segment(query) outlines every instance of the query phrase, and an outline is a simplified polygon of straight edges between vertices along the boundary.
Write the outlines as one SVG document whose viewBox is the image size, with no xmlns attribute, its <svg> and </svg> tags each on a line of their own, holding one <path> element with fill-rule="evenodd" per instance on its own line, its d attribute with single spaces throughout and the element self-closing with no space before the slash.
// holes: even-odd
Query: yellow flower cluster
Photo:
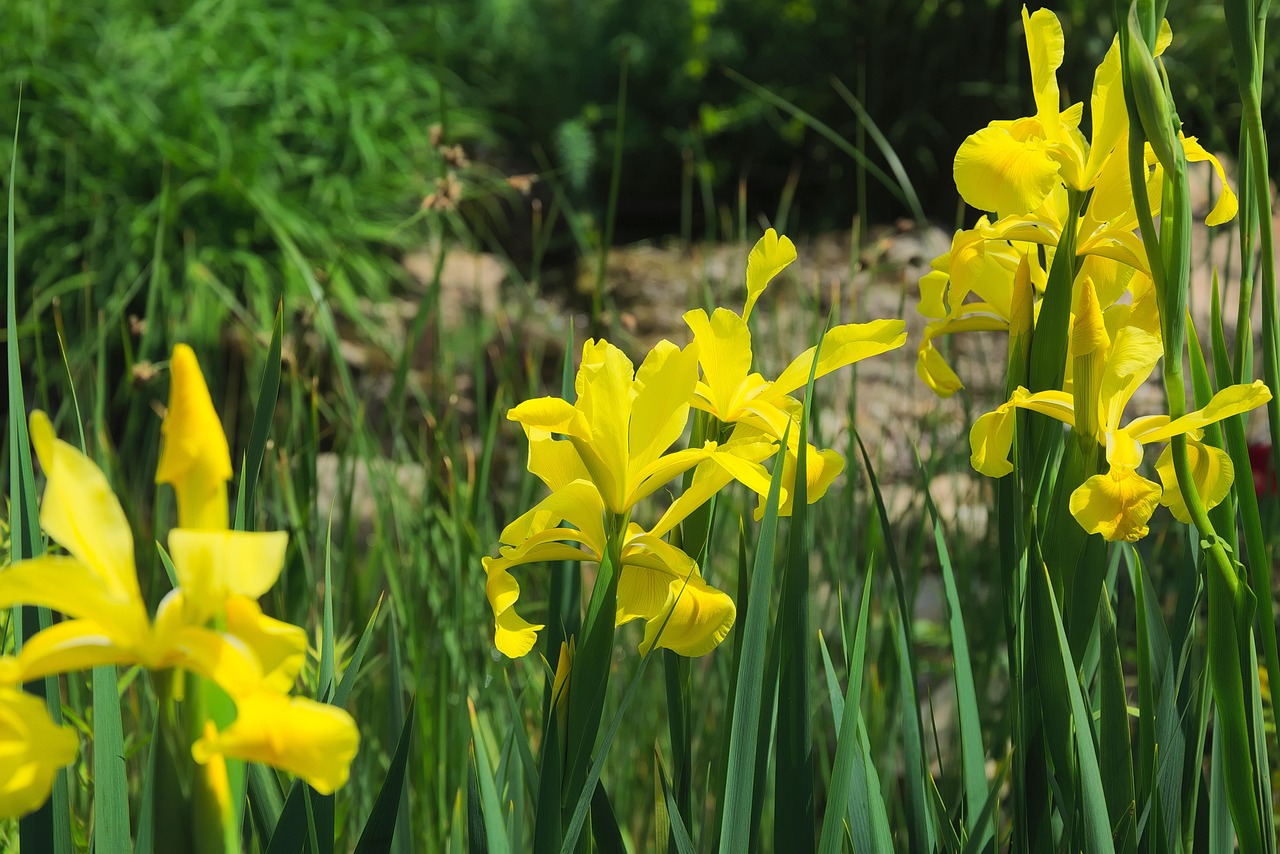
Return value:
<svg viewBox="0 0 1280 854">
<path fill-rule="evenodd" d="M 601 561 L 613 542 L 619 565 L 616 624 L 646 620 L 642 654 L 657 645 L 687 656 L 703 655 L 722 642 L 737 615 L 732 598 L 705 582 L 695 560 L 667 539 L 680 523 L 734 480 L 765 496 L 771 479 L 762 462 L 775 454 L 786 436 L 781 513 L 789 514 L 798 453 L 801 404 L 792 393 L 806 385 L 811 371 L 818 377 L 865 358 L 899 347 L 905 342 L 904 322 L 892 319 L 837 326 L 826 333 L 819 347 L 802 353 L 771 382 L 752 369 L 752 342 L 747 320 L 768 283 L 797 257 L 793 243 L 770 228 L 749 254 L 746 279 L 747 294 L 742 315 L 726 308 L 685 314 L 693 339 L 684 349 L 664 340 L 648 353 L 637 370 L 623 352 L 603 339 L 586 341 L 576 378 L 574 402 L 550 396 L 526 401 L 513 408 L 507 417 L 521 424 L 529 442 L 528 469 L 549 488 L 551 494 L 502 531 L 499 557 L 484 557 L 488 597 L 496 620 L 495 645 L 508 657 L 521 657 L 533 649 L 540 628 L 515 612 L 521 588 L 509 570 L 518 565 L 557 560 Z M 819 499 L 844 466 L 839 453 L 805 445 L 808 501 Z M 630 520 L 633 509 L 649 495 L 689 471 L 686 488 L 648 529 Z M 706 414 L 705 442 L 674 451 L 696 409 Z"/>
<path fill-rule="evenodd" d="M 1137 229 L 1140 214 L 1131 189 L 1128 155 L 1129 120 L 1122 89 L 1119 45 L 1114 41 L 1096 72 L 1090 103 L 1092 133 L 1087 140 L 1080 129 L 1084 108 L 1080 102 L 1062 111 L 1056 73 L 1064 57 L 1063 31 L 1056 15 L 1044 9 L 1028 14 L 1023 14 L 1036 115 L 992 123 L 967 138 L 957 152 L 953 169 L 957 188 L 968 204 L 987 213 L 973 229 L 956 232 L 951 251 L 932 261 L 932 271 L 921 280 L 919 310 L 929 321 L 918 351 L 917 373 L 938 395 L 950 396 L 963 384 L 934 346 L 937 337 L 959 332 L 1016 328 L 1020 295 L 1028 326 L 1038 317 L 1039 301 L 1060 244 L 1074 246 L 1071 332 L 1064 388 L 1033 393 L 1019 386 L 1001 407 L 979 418 L 971 430 L 972 462 L 977 471 L 996 478 L 1010 473 L 1016 409 L 1028 409 L 1058 419 L 1106 450 L 1107 471 L 1087 479 L 1071 496 L 1069 509 L 1085 530 L 1112 540 L 1136 540 L 1148 533 L 1147 523 L 1158 504 L 1165 504 L 1182 522 L 1190 520 L 1166 450 L 1157 465 L 1163 486 L 1137 474 L 1144 446 L 1187 433 L 1197 487 L 1208 507 L 1222 501 L 1230 487 L 1233 471 L 1225 452 L 1199 442 L 1204 426 L 1263 405 L 1272 394 L 1261 382 L 1224 388 L 1204 408 L 1173 421 L 1166 414 L 1137 418 L 1121 425 L 1124 408 L 1164 354 L 1149 262 Z M 1217 159 L 1190 137 L 1179 137 L 1188 161 L 1209 161 L 1221 179 L 1222 191 L 1206 221 L 1211 227 L 1233 219 L 1238 205 Z M 1159 214 L 1164 172 L 1148 145 L 1145 158 L 1146 208 L 1153 217 Z M 1157 41 L 1157 56 L 1169 45 L 1173 36 L 1165 22 Z"/>
<path fill-rule="evenodd" d="M 288 695 L 305 660 L 307 637 L 302 628 L 264 616 L 256 600 L 272 586 L 284 565 L 287 537 L 284 532 L 252 533 L 228 530 L 227 483 L 233 475 L 228 444 L 193 351 L 179 344 L 173 353 L 170 401 L 163 427 L 164 444 L 155 480 L 175 487 L 180 525 L 169 533 L 168 548 L 177 582 L 151 619 L 139 590 L 130 525 L 103 472 L 83 453 L 57 438 L 46 415 L 35 411 L 30 420 L 31 439 L 47 481 L 40 509 L 40 527 L 65 553 L 22 561 L 0 573 L 0 607 L 27 605 L 47 607 L 67 617 L 31 637 L 16 656 L 0 659 L 0 810 L 0 817 L 26 814 L 47 800 L 56 769 L 73 760 L 78 742 L 72 730 L 53 725 L 40 701 L 17 690 L 21 682 L 101 665 L 132 665 L 196 673 L 225 692 L 236 706 L 236 718 L 222 730 L 208 720 L 191 751 L 201 765 L 231 758 L 268 764 L 301 777 L 326 794 L 344 784 L 359 741 L 354 721 L 340 708 Z"/>
</svg>

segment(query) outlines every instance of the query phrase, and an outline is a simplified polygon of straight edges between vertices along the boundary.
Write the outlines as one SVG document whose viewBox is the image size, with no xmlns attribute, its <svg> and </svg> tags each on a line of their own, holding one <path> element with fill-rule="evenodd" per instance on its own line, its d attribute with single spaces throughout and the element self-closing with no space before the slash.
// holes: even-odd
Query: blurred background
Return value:
<svg viewBox="0 0 1280 854">
<path fill-rule="evenodd" d="M 207 0 L 188 4 L 145 0 L 10 0 L 0 10 L 0 126 L 10 139 L 22 99 L 18 155 L 18 281 L 44 301 L 104 286 L 142 315 L 149 273 L 273 298 L 291 286 L 281 244 L 290 240 L 323 274 L 332 293 L 377 295 L 405 276 L 399 257 L 441 229 L 506 257 L 525 278 L 594 254 L 600 244 L 668 237 L 694 242 L 754 236 L 768 222 L 805 234 L 922 215 L 950 229 L 962 216 L 951 178 L 951 157 L 962 138 L 993 119 L 1025 115 L 1031 110 L 1018 4 L 1007 0 L 654 0 L 442 0 L 430 3 L 381 0 Z M 1214 151 L 1234 151 L 1237 120 L 1229 49 L 1218 3 L 1173 0 L 1168 15 L 1179 24 L 1170 70 L 1192 114 L 1182 117 Z M 1059 79 L 1068 100 L 1087 100 L 1092 71 L 1114 33 L 1109 4 L 1066 0 L 1053 7 L 1065 25 L 1067 57 Z M 209 302 L 210 329 L 219 328 L 226 299 Z M 1263 118 L 1278 117 L 1274 73 Z M 609 208 L 616 164 L 616 205 Z"/>
<path fill-rule="evenodd" d="M 330 555 L 340 655 L 345 657 L 384 592 L 393 619 L 352 699 L 369 750 L 337 818 L 365 814 L 376 793 L 407 690 L 419 690 L 420 754 L 410 776 L 415 827 L 438 841 L 468 776 L 468 697 L 497 714 L 497 731 L 534 716 L 541 674 L 497 661 L 479 571 L 501 528 L 542 492 L 524 472 L 520 431 L 503 417 L 514 400 L 559 390 L 568 342 L 603 332 L 634 354 L 661 336 L 687 336 L 679 315 L 697 305 L 739 305 L 748 247 L 771 225 L 796 238 L 801 258 L 770 290 L 755 353 L 760 371 L 776 370 L 825 323 L 904 315 L 916 335 L 915 281 L 967 220 L 951 180 L 951 158 L 964 137 L 991 122 L 1033 113 L 1020 4 L 1006 0 L 195 0 L 6 0 L 0 7 L 0 178 L 13 196 L 17 322 L 28 405 L 49 408 L 64 438 L 80 433 L 118 487 L 140 542 L 160 540 L 173 520 L 171 497 L 152 483 L 171 344 L 185 340 L 197 349 L 234 449 L 246 448 L 277 309 L 283 306 L 284 372 L 258 495 L 256 527 L 291 531 L 288 567 L 270 602 L 272 614 L 314 627 Z M 962 336 L 968 390 L 941 402 L 914 378 L 915 343 L 825 386 L 815 437 L 843 445 L 854 423 L 874 453 L 890 512 L 912 543 L 926 541 L 915 448 L 934 469 L 933 496 L 950 531 L 967 614 L 993 605 L 989 485 L 970 473 L 966 427 L 1003 386 L 1004 341 L 998 336 Z M 1230 163 L 1239 124 L 1238 92 L 1219 4 L 1170 0 L 1176 42 L 1165 58 L 1188 130 Z M 824 583 L 838 592 L 880 546 L 853 461 L 818 520 Z M 1060 86 L 1069 102 L 1087 100 L 1094 70 L 1114 34 L 1110 3 L 1067 0 L 1054 5 L 1067 37 Z M 941 684 L 950 667 L 937 569 L 919 546 L 910 566 L 925 667 Z M 650 701 L 621 755 L 644 776 L 664 711 Z M 999 620 L 978 620 L 969 642 L 982 679 L 1003 666 Z M 885 686 L 869 676 L 872 744 L 893 745 Z M 615 802 L 641 839 L 653 789 L 640 786 Z M 168 586 L 157 555 L 139 550 L 143 588 L 153 606 Z M 1264 123 L 1280 120 L 1275 67 L 1267 68 Z M 838 596 L 823 596 L 814 623 L 838 631 Z M 714 743 L 719 695 L 711 691 L 700 737 Z M 546 579 L 532 572 L 522 595 L 535 603 Z"/>
</svg>

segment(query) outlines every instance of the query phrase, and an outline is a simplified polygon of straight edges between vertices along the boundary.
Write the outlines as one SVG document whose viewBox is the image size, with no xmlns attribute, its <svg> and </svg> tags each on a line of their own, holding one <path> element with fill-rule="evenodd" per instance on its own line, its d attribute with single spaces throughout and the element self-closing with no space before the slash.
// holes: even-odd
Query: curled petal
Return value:
<svg viewBox="0 0 1280 854">
<path fill-rule="evenodd" d="M 640 645 L 640 654 L 647 654 L 655 646 L 670 649 L 680 655 L 691 657 L 704 655 L 714 649 L 726 637 L 736 618 L 736 607 L 728 595 L 709 585 L 701 577 L 693 576 L 686 583 L 674 580 L 668 585 L 668 597 L 656 616 L 646 623 L 644 638 Z"/>
<path fill-rule="evenodd" d="M 1188 440 L 1187 449 L 1193 481 L 1205 509 L 1211 509 L 1221 503 L 1229 493 L 1234 477 L 1234 467 L 1228 455 L 1222 450 L 1195 440 Z M 1183 494 L 1178 483 L 1172 459 L 1172 447 L 1167 445 L 1156 463 L 1156 468 L 1164 488 L 1160 503 L 1168 507 L 1175 518 L 1184 523 L 1191 524 L 1192 520 Z"/>
<path fill-rule="evenodd" d="M 305 662 L 307 646 L 306 632 L 301 627 L 265 616 L 255 600 L 245 596 L 231 596 L 226 601 L 226 630 L 252 651 L 261 665 L 264 685 L 269 690 L 288 692 Z"/>
<path fill-rule="evenodd" d="M 187 344 L 177 344 L 172 353 L 170 394 L 167 412 L 162 426 L 163 446 L 156 474 L 156 483 L 172 484 L 176 490 L 180 523 L 183 527 L 217 529 L 227 527 L 226 483 L 232 478 L 232 468 L 227 440 L 194 352 Z"/>
<path fill-rule="evenodd" d="M 506 561 L 485 557 L 483 563 L 487 574 L 486 593 L 495 616 L 495 645 L 502 653 L 510 658 L 519 658 L 531 651 L 537 639 L 537 634 L 544 626 L 529 623 L 515 612 L 514 606 L 519 597 L 519 584 L 506 568 Z"/>
<path fill-rule="evenodd" d="M 747 296 L 744 306 L 743 317 L 748 318 L 756 301 L 770 281 L 797 258 L 796 250 L 791 240 L 784 235 L 780 236 L 774 229 L 769 228 L 749 253 L 747 271 Z"/>
<path fill-rule="evenodd" d="M 975 208 L 1004 215 L 1026 214 L 1039 207 L 1059 181 L 1059 164 L 1049 152 L 1046 144 L 1038 139 L 1020 140 L 1003 127 L 989 126 L 969 136 L 961 145 L 954 160 L 954 177 L 957 188 L 965 202 Z"/>
<path fill-rule="evenodd" d="M 1084 529 L 1091 534 L 1100 534 L 1108 541 L 1123 540 L 1133 542 L 1148 534 L 1148 522 L 1159 501 L 1161 490 L 1159 485 L 1131 471 L 1115 470 L 1089 478 L 1071 494 L 1069 505 L 1071 513 Z"/>
<path fill-rule="evenodd" d="M 1209 161 L 1217 176 L 1222 188 L 1213 208 L 1206 218 L 1205 223 L 1209 226 L 1221 225 L 1233 219 L 1238 211 L 1238 201 L 1228 182 L 1223 166 L 1217 157 L 1210 153 L 1201 146 L 1196 137 L 1184 137 L 1182 141 L 1185 154 L 1189 162 Z"/>
<path fill-rule="evenodd" d="M 298 776 L 322 794 L 330 794 L 347 782 L 351 762 L 358 748 L 359 734 L 350 714 L 337 707 L 298 697 L 290 697 L 272 692 L 261 691 L 235 698 L 236 718 L 227 728 L 219 732 L 209 723 L 203 736 L 192 745 L 192 756 L 198 763 L 205 764 L 217 755 L 265 764 Z"/>
<path fill-rule="evenodd" d="M 44 701 L 14 688 L 0 686 L 0 818 L 17 818 L 36 810 L 49 798 L 57 770 L 73 761 L 78 748 L 78 739 L 73 728 L 55 725 L 49 716 Z"/>
<path fill-rule="evenodd" d="M 1009 459 L 1015 431 L 1015 408 L 1009 404 L 1004 404 L 995 410 L 979 417 L 974 423 L 970 431 L 971 463 L 975 470 L 986 476 L 999 478 L 1011 473 L 1014 469 Z"/>
</svg>

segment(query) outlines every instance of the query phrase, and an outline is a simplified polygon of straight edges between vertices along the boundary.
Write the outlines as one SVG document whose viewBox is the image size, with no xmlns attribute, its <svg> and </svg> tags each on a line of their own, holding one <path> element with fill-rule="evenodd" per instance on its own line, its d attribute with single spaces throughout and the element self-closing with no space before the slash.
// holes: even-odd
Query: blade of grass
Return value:
<svg viewBox="0 0 1280 854">
<path fill-rule="evenodd" d="M 511 850 L 505 831 L 503 820 L 504 810 L 496 789 L 486 740 L 472 700 L 468 697 L 468 708 L 472 738 L 472 766 L 478 788 L 479 809 L 483 817 L 483 828 L 488 851 L 500 854 Z"/>
<path fill-rule="evenodd" d="M 935 843 L 923 781 L 928 772 L 924 762 L 922 725 L 919 713 L 919 703 L 915 687 L 915 677 L 919 670 L 916 664 L 910 627 L 912 614 L 906 595 L 906 586 L 894 544 L 895 540 L 881 490 L 865 445 L 857 431 L 853 430 L 871 487 L 886 554 L 893 575 L 900 619 L 894 621 L 895 638 L 898 655 L 901 714 L 903 718 L 904 756 L 905 767 L 906 811 L 910 827 L 909 842 L 912 851 L 934 850 Z"/>
<path fill-rule="evenodd" d="M 849 828 L 855 842 L 855 851 L 891 850 L 892 842 L 888 835 L 888 820 L 883 800 L 876 797 L 879 793 L 878 785 L 874 790 L 867 784 L 876 772 L 869 762 L 859 730 L 861 723 L 860 705 L 873 574 L 869 566 L 865 576 L 859 616 L 855 630 L 849 666 L 849 677 L 844 698 L 839 695 L 825 640 L 820 645 L 828 680 L 828 688 L 836 728 L 838 733 L 825 814 L 823 818 L 818 851 L 822 854 L 835 854 L 841 850 L 845 816 L 849 817 Z"/>
<path fill-rule="evenodd" d="M 410 746 L 413 732 L 414 708 L 416 697 L 411 697 L 408 708 L 387 773 L 376 797 L 373 808 L 364 826 L 354 851 L 358 854 L 385 854 L 392 849 L 395 832 L 401 821 L 408 819 L 401 807 Z"/>
<path fill-rule="evenodd" d="M 948 612 L 959 718 L 962 774 L 964 782 L 968 837 L 978 837 L 983 845 L 994 838 L 994 826 L 976 824 L 989 788 L 986 776 L 981 724 L 968 640 L 954 574 L 937 509 L 932 500 L 930 476 L 917 451 L 916 461 L 924 482 L 924 500 L 933 525 L 934 538 L 942 571 Z"/>
<path fill-rule="evenodd" d="M 1032 599 L 1039 619 L 1052 628 L 1057 636 L 1057 653 L 1060 657 L 1071 717 L 1076 728 L 1075 738 L 1078 778 L 1076 782 L 1081 791 L 1080 805 L 1083 819 L 1083 849 L 1091 854 L 1114 854 L 1114 847 L 1099 763 L 1093 739 L 1092 718 L 1083 698 L 1062 620 L 1046 567 L 1041 566 L 1037 571 L 1029 572 Z"/>
<path fill-rule="evenodd" d="M 284 310 L 283 301 L 279 301 L 268 353 L 261 381 L 246 453 L 242 464 L 239 488 L 240 499 L 237 503 L 235 514 L 235 530 L 251 530 L 257 483 L 270 432 L 280 387 Z"/>
<path fill-rule="evenodd" d="M 94 805 L 93 844 L 100 851 L 127 851 L 131 844 L 127 770 L 124 753 L 124 740 L 121 713 L 121 699 L 118 691 L 116 666 L 109 665 L 93 668 L 93 743 Z"/>
<path fill-rule="evenodd" d="M 749 849 L 751 794 L 756 791 L 756 750 L 765 691 L 772 693 L 772 687 L 763 684 L 768 628 L 768 612 L 772 597 L 774 570 L 774 547 L 778 523 L 778 510 L 787 439 L 785 435 L 777 458 L 761 524 L 751 579 L 752 590 L 748 604 L 742 641 L 742 653 L 737 674 L 728 762 L 724 792 L 728 794 L 722 819 L 719 850 L 724 854 L 739 854 Z"/>
</svg>

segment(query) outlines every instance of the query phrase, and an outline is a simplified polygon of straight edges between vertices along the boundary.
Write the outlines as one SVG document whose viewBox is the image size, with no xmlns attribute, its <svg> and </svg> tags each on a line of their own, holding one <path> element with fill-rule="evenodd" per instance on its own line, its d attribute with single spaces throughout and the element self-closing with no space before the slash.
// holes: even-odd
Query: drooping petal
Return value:
<svg viewBox="0 0 1280 854">
<path fill-rule="evenodd" d="M 971 464 L 976 471 L 986 476 L 998 478 L 1009 474 L 1014 470 L 1009 458 L 1015 431 L 1015 407 L 1006 403 L 995 410 L 981 416 L 975 421 L 970 430 Z"/>
<path fill-rule="evenodd" d="M 1075 411 L 1071 394 L 1054 390 L 1031 393 L 1019 386 L 1008 401 L 995 410 L 978 418 L 970 430 L 971 464 L 976 471 L 990 477 L 1001 477 L 1013 471 L 1009 458 L 1016 422 L 1013 416 L 1015 408 L 1022 408 L 1041 413 L 1070 426 L 1075 424 Z"/>
<path fill-rule="evenodd" d="M 30 416 L 31 439 L 46 475 L 46 485 L 40 509 L 40 525 L 48 535 L 98 576 L 114 598 L 120 601 L 141 601 L 135 569 L 132 534 L 128 521 L 104 474 L 90 459 L 67 443 L 57 439 L 45 413 L 36 410 Z"/>
<path fill-rule="evenodd" d="M 288 538 L 285 532 L 254 532 L 176 529 L 170 532 L 169 549 L 180 588 L 184 591 L 189 607 L 199 609 L 206 618 L 218 613 L 228 595 L 240 595 L 257 598 L 265 594 L 274 584 L 283 568 Z"/>
<path fill-rule="evenodd" d="M 182 609 L 174 607 L 166 608 L 166 601 L 162 601 L 158 616 L 154 655 L 159 657 L 152 667 L 180 667 L 194 672 L 212 681 L 233 697 L 264 688 L 265 675 L 260 660 L 239 637 L 228 633 L 182 623 L 181 619 L 171 616 Z"/>
<path fill-rule="evenodd" d="M 170 361 L 171 377 L 169 401 L 162 427 L 163 444 L 155 479 L 157 484 L 168 483 L 176 489 L 180 526 L 189 528 L 222 529 L 228 526 L 226 483 L 233 477 L 228 443 L 194 352 L 187 344 L 176 344 Z"/>
<path fill-rule="evenodd" d="M 292 687 L 305 662 L 308 636 L 303 628 L 265 615 L 256 601 L 246 596 L 235 595 L 228 598 L 225 603 L 226 631 L 240 640 L 257 657 L 263 673 L 264 688 L 285 693 Z"/>
<path fill-rule="evenodd" d="M 1159 485 L 1131 471 L 1112 471 L 1089 478 L 1071 494 L 1069 505 L 1072 515 L 1089 534 L 1101 534 L 1108 541 L 1136 541 L 1148 533 L 1147 523 L 1159 502 L 1161 489 Z"/>
<path fill-rule="evenodd" d="M 0 687 L 0 818 L 18 818 L 34 811 L 48 800 L 57 770 L 75 760 L 79 740 L 71 727 L 55 725 L 49 716 L 44 700 L 10 687 Z"/>
<path fill-rule="evenodd" d="M 641 655 L 648 654 L 655 644 L 687 657 L 701 656 L 710 652 L 724 640 L 736 620 L 736 607 L 728 595 L 706 583 L 700 576 L 691 576 L 687 582 L 672 580 L 668 585 L 668 596 L 655 617 L 646 622 L 645 635 L 639 647 Z"/>
<path fill-rule="evenodd" d="M 906 341 L 905 322 L 897 319 L 883 319 L 862 323 L 843 324 L 830 329 L 823 337 L 820 348 L 810 348 L 795 359 L 779 376 L 770 389 L 770 395 L 784 395 L 807 385 L 816 350 L 819 354 L 814 378 L 825 376 L 833 371 L 869 357 L 900 347 Z"/>
<path fill-rule="evenodd" d="M 737 399 L 750 371 L 752 361 L 751 336 L 745 320 L 728 309 L 717 308 L 709 319 L 702 309 L 686 312 L 684 319 L 693 333 L 706 389 L 704 393 L 710 404 L 712 414 L 723 421 L 733 420 Z"/>
<path fill-rule="evenodd" d="M 963 383 L 934 345 L 931 339 L 922 339 L 917 353 L 916 372 L 920 379 L 941 398 L 949 398 L 963 387 Z"/>
<path fill-rule="evenodd" d="M 1196 137 L 1182 137 L 1182 144 L 1188 162 L 1209 161 L 1213 168 L 1221 185 L 1221 191 L 1212 209 L 1205 220 L 1207 226 L 1216 226 L 1228 222 L 1234 218 L 1238 210 L 1238 201 L 1228 182 L 1223 166 L 1217 157 L 1210 153 L 1201 146 Z"/>
<path fill-rule="evenodd" d="M 516 613 L 514 606 L 519 597 L 519 585 L 515 578 L 507 571 L 508 561 L 485 556 L 482 560 L 487 575 L 486 594 L 495 617 L 495 645 L 502 653 L 510 658 L 519 658 L 531 651 L 537 640 L 537 633 L 545 626 L 529 623 Z"/>
<path fill-rule="evenodd" d="M 552 492 L 577 479 L 589 479 L 589 474 L 573 444 L 569 441 L 552 439 L 546 431 L 535 428 L 529 434 L 529 449 L 528 470 L 540 479 Z"/>
<path fill-rule="evenodd" d="M 731 441 L 714 449 L 695 469 L 690 483 L 671 504 L 650 531 L 656 536 L 664 536 L 733 480 L 740 481 L 759 494 L 768 492 L 770 475 L 760 462 L 775 452 L 777 445 L 763 436 L 758 439 Z"/>
<path fill-rule="evenodd" d="M 646 620 L 645 637 L 639 650 L 646 655 L 656 640 L 659 647 L 671 649 L 681 655 L 696 656 L 710 651 L 725 637 L 734 622 L 736 610 L 730 597 L 707 584 L 688 555 L 656 537 L 632 528 L 625 547 L 618 589 L 618 625 L 639 618 Z"/>
<path fill-rule="evenodd" d="M 330 794 L 347 782 L 350 764 L 358 748 L 359 736 L 355 723 L 347 712 L 334 706 L 299 697 L 291 697 L 267 691 L 234 698 L 237 716 L 230 726 L 220 732 L 210 726 L 192 746 L 192 756 L 203 765 L 216 755 L 265 764 L 298 776 L 322 794 Z"/>
<path fill-rule="evenodd" d="M 979 210 L 1006 215 L 1026 214 L 1038 208 L 1059 181 L 1059 163 L 1049 152 L 1047 144 L 1039 140 L 1019 140 L 1003 127 L 989 126 L 969 136 L 960 146 L 954 159 L 954 179 L 961 196 L 967 204 Z"/>
<path fill-rule="evenodd" d="M 747 269 L 747 295 L 744 306 L 743 319 L 749 318 L 754 304 L 770 281 L 797 258 L 796 250 L 791 240 L 784 235 L 779 235 L 770 227 L 757 242 L 749 254 Z"/>
<path fill-rule="evenodd" d="M 1194 484 L 1205 509 L 1211 509 L 1221 503 L 1229 493 L 1234 477 L 1234 468 L 1229 456 L 1222 450 L 1195 440 L 1189 440 L 1186 445 Z M 1193 522 L 1183 494 L 1178 483 L 1172 459 L 1172 447 L 1167 445 L 1156 463 L 1156 468 L 1164 488 L 1160 503 L 1168 507 L 1175 518 L 1188 525 Z"/>
</svg>

